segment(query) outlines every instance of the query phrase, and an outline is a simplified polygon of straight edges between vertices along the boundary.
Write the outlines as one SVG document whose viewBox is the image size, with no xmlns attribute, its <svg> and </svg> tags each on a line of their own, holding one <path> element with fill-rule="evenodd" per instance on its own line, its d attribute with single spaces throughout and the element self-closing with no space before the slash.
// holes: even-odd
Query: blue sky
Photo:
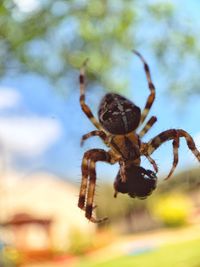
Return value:
<svg viewBox="0 0 200 267">
<path fill-rule="evenodd" d="M 80 139 L 82 135 L 94 129 L 92 125 L 84 115 L 81 110 L 79 104 L 78 69 L 77 76 L 70 94 L 65 97 L 61 95 L 46 81 L 34 75 L 21 75 L 16 78 L 6 77 L 1 81 L 0 88 L 0 141 L 3 145 L 2 154 L 2 160 L 6 169 L 14 169 L 19 170 L 25 174 L 30 172 L 45 171 L 52 172 L 64 178 L 72 180 L 76 182 L 80 180 L 80 166 L 83 153 L 88 149 L 98 147 L 105 147 L 97 137 L 87 141 L 84 148 L 80 148 Z M 183 107 L 177 105 L 178 101 L 172 96 L 165 92 L 165 82 L 160 75 L 159 69 L 156 65 L 152 55 L 146 53 L 142 49 L 142 53 L 148 62 L 150 66 L 154 83 L 156 87 L 156 100 L 150 114 L 157 116 L 158 121 L 153 128 L 144 139 L 144 141 L 148 140 L 162 131 L 171 128 L 182 128 L 189 132 L 196 139 L 198 147 L 200 147 L 200 128 L 197 122 L 200 108 L 200 96 L 190 97 Z M 128 52 L 122 59 L 124 62 L 128 62 L 127 67 L 124 71 L 128 84 L 128 88 L 129 98 L 131 99 L 142 108 L 149 93 L 144 74 L 142 65 L 138 58 Z M 171 166 L 173 160 L 171 142 L 167 142 L 152 157 L 157 161 L 161 175 L 166 174 Z M 189 166 L 198 167 L 198 162 L 186 146 L 185 142 L 181 140 L 180 157 L 178 171 Z M 190 20 L 194 20 L 195 24 L 197 20 L 197 1 L 175 1 L 181 5 L 179 11 L 184 16 L 189 13 Z M 101 163 L 98 166 L 98 176 L 112 181 L 116 174 L 118 166 L 111 166 Z M 94 90 L 87 93 L 87 101 L 96 113 L 98 104 L 103 93 L 94 88 Z M 145 159 L 142 164 L 146 167 L 150 167 Z"/>
</svg>

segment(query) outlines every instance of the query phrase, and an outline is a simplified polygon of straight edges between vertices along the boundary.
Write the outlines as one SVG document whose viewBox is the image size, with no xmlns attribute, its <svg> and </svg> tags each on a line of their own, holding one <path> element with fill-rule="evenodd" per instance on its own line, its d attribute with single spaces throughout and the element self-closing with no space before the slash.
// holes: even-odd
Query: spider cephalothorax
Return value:
<svg viewBox="0 0 200 267">
<path fill-rule="evenodd" d="M 135 51 L 133 52 L 140 58 L 143 63 L 150 92 L 144 108 L 141 113 L 140 108 L 124 97 L 117 94 L 111 93 L 105 95 L 100 104 L 98 112 L 99 121 L 94 117 L 92 112 L 89 107 L 85 102 L 85 69 L 86 61 L 80 71 L 80 104 L 83 111 L 97 129 L 82 136 L 82 143 L 88 138 L 94 136 L 99 136 L 110 149 L 106 151 L 102 149 L 93 149 L 86 151 L 83 157 L 81 168 L 82 170 L 82 179 L 79 196 L 78 207 L 85 211 L 86 218 L 93 222 L 102 222 L 107 218 L 97 219 L 93 217 L 92 212 L 95 207 L 94 203 L 94 199 L 96 180 L 96 161 L 103 161 L 112 164 L 118 162 L 120 169 L 114 182 L 115 198 L 118 192 L 122 193 L 126 193 L 131 197 L 145 198 L 151 194 L 156 187 L 157 179 L 156 173 L 158 172 L 158 168 L 156 162 L 151 158 L 151 154 L 166 141 L 173 140 L 172 145 L 174 158 L 172 167 L 166 179 L 171 176 L 178 163 L 178 155 L 179 141 L 180 137 L 185 138 L 188 147 L 192 152 L 196 158 L 200 161 L 200 153 L 196 147 L 193 138 L 185 131 L 181 129 L 169 129 L 159 134 L 146 143 L 142 142 L 142 138 L 149 130 L 158 119 L 153 116 L 147 121 L 142 129 L 137 133 L 137 127 L 144 122 L 155 99 L 155 88 L 152 82 L 149 67 L 139 52 Z M 146 157 L 153 166 L 155 172 L 147 170 L 140 166 L 141 162 L 141 156 Z"/>
</svg>

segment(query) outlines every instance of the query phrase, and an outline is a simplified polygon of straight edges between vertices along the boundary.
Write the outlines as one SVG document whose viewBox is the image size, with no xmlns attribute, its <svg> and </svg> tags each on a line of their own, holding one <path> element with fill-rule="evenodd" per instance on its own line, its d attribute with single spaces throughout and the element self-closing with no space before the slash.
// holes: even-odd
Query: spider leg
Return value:
<svg viewBox="0 0 200 267">
<path fill-rule="evenodd" d="M 145 60 L 140 53 L 134 50 L 132 51 L 140 58 L 144 65 L 144 68 L 148 84 L 148 86 L 150 90 L 150 95 L 148 97 L 147 101 L 143 110 L 141 116 L 140 124 L 142 124 L 146 118 L 153 103 L 155 99 L 155 86 L 153 85 L 150 72 L 149 67 Z"/>
<path fill-rule="evenodd" d="M 115 163 L 114 162 L 110 153 L 105 151 L 101 149 L 93 149 L 86 152 L 85 152 L 82 163 L 82 181 L 80 189 L 79 199 L 78 203 L 78 207 L 84 210 L 85 210 L 85 215 L 91 222 L 98 223 L 105 221 L 108 218 L 97 219 L 92 216 L 92 212 L 95 207 L 93 204 L 94 200 L 95 189 L 96 183 L 96 169 L 95 169 L 97 160 L 98 161 L 102 161 L 107 162 L 111 164 Z"/>
<path fill-rule="evenodd" d="M 78 206 L 80 209 L 84 209 L 85 204 L 85 200 L 87 191 L 88 177 L 88 172 L 89 156 L 89 150 L 87 153 L 86 151 L 83 157 L 81 167 L 82 175 L 82 179 L 80 189 L 78 204 Z"/>
<path fill-rule="evenodd" d="M 154 116 L 152 116 L 147 122 L 140 132 L 139 133 L 139 137 L 141 138 L 147 133 L 157 120 L 158 119 Z"/>
<path fill-rule="evenodd" d="M 94 116 L 88 105 L 85 102 L 85 67 L 87 63 L 88 60 L 85 60 L 80 71 L 79 81 L 80 83 L 80 104 L 83 111 L 89 119 L 94 125 L 97 129 L 101 130 L 102 128 L 98 121 Z"/>
<path fill-rule="evenodd" d="M 156 173 L 158 172 L 158 167 L 154 159 L 149 156 L 150 155 L 145 155 L 146 157 L 152 165 Z"/>
<path fill-rule="evenodd" d="M 173 173 L 178 163 L 178 154 L 179 142 L 180 144 L 179 140 L 179 136 L 177 135 L 174 139 L 172 145 L 173 143 L 173 156 L 174 154 L 173 164 L 171 169 L 168 175 L 165 179 L 166 180 L 170 178 L 170 177 Z"/>
<path fill-rule="evenodd" d="M 85 214 L 86 218 L 87 218 L 91 221 L 95 223 L 100 223 L 108 219 L 107 217 L 101 218 L 102 219 L 97 219 L 92 216 L 92 212 L 94 208 L 93 202 L 94 200 L 95 189 L 96 183 L 96 160 L 94 156 L 94 159 L 91 159 L 89 168 L 90 170 L 89 182 L 88 187 L 87 197 L 85 210 Z"/>
<path fill-rule="evenodd" d="M 105 133 L 105 132 L 97 130 L 93 130 L 95 131 L 92 131 L 82 136 L 81 142 L 81 146 L 82 146 L 85 140 L 89 138 L 94 136 L 98 136 L 103 139 L 104 142 L 106 142 L 106 137 L 107 137 Z"/>
<path fill-rule="evenodd" d="M 157 149 L 165 142 L 171 140 L 173 140 L 173 149 L 174 159 L 172 168 L 169 174 L 166 179 L 168 179 L 170 177 L 174 170 L 177 165 L 178 161 L 178 154 L 179 142 L 179 138 L 181 137 L 185 138 L 188 148 L 189 148 L 197 159 L 199 162 L 200 160 L 200 153 L 196 147 L 195 143 L 193 139 L 190 135 L 190 134 L 185 131 L 186 130 L 178 129 L 169 129 L 171 130 L 167 130 L 159 134 L 148 142 L 145 145 L 146 148 L 144 149 L 143 154 L 147 154 L 150 155 Z"/>
<path fill-rule="evenodd" d="M 125 162 L 124 161 L 120 161 L 120 172 L 121 178 L 123 183 L 125 183 L 127 179 L 126 175 Z"/>
</svg>

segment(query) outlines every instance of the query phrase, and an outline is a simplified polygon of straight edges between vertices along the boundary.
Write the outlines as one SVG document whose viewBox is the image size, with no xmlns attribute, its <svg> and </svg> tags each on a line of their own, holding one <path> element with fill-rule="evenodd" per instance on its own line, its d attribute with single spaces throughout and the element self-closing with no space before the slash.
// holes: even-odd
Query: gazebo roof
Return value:
<svg viewBox="0 0 200 267">
<path fill-rule="evenodd" d="M 48 226 L 52 223 L 52 219 L 48 218 L 40 218 L 34 217 L 26 213 L 17 213 L 8 220 L 0 224 L 3 226 L 19 226 L 27 224 L 38 224 L 42 226 Z"/>
</svg>

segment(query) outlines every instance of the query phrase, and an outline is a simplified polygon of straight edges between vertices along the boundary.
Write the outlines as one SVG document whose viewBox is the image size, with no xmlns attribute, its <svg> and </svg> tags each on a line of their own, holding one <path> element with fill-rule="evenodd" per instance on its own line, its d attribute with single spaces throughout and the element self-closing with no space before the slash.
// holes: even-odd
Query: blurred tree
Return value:
<svg viewBox="0 0 200 267">
<path fill-rule="evenodd" d="M 143 4 L 138 0 L 119 0 L 115 1 L 101 0 L 86 1 L 78 0 L 59 1 L 47 0 L 40 1 L 36 0 L 27 1 L 17 0 L 1 0 L 0 7 L 0 75 L 32 72 L 49 79 L 51 83 L 55 82 L 58 88 L 66 85 L 66 81 L 74 81 L 74 75 L 78 76 L 76 71 L 87 56 L 91 59 L 88 68 L 91 83 L 95 83 L 111 90 L 122 90 L 126 84 L 122 77 L 118 81 L 117 69 L 123 70 L 123 63 L 122 56 L 133 48 L 149 50 L 151 48 L 159 63 L 163 68 L 163 73 L 168 73 L 166 80 L 167 87 L 179 93 L 181 89 L 187 92 L 199 92 L 199 79 L 190 69 L 199 69 L 198 60 L 200 56 L 199 45 L 199 38 L 192 25 L 184 22 L 176 10 L 176 6 L 166 1 Z"/>
<path fill-rule="evenodd" d="M 200 190 L 200 181 L 199 183 L 200 172 L 199 168 L 194 168 L 192 169 L 188 169 L 180 172 L 170 179 L 165 182 L 165 181 L 160 184 L 157 190 L 157 193 L 162 195 L 163 193 L 167 193 L 172 191 L 179 192 L 183 192 L 189 194 L 193 192 L 198 191 Z"/>
<path fill-rule="evenodd" d="M 104 183 L 99 188 L 98 186 L 96 199 L 97 207 L 96 211 L 98 219 L 107 216 L 111 224 L 117 223 L 121 221 L 126 221 L 126 226 L 133 231 L 139 228 L 140 223 L 143 230 L 149 227 L 154 227 L 156 222 L 150 223 L 153 218 L 151 215 L 153 207 L 157 205 L 160 207 L 164 206 L 163 211 L 164 213 L 165 206 L 161 200 L 165 201 L 164 197 L 169 195 L 170 199 L 173 199 L 173 195 L 182 194 L 190 198 L 195 192 L 199 194 L 200 187 L 199 178 L 200 173 L 199 169 L 189 169 L 186 171 L 181 172 L 165 182 L 160 182 L 155 192 L 145 200 L 135 199 L 137 198 L 131 198 L 126 194 L 118 194 L 117 198 L 113 197 L 114 192 L 113 185 Z M 141 214 L 149 215 L 147 221 L 142 224 L 141 222 L 138 222 L 138 217 L 141 217 Z M 166 210 L 167 216 L 169 211 L 169 217 L 171 211 L 170 209 Z M 171 215 L 174 216 L 173 210 Z M 174 204 L 176 201 L 174 199 Z M 161 202 L 163 204 L 158 204 Z M 136 224 L 134 223 L 136 220 Z"/>
<path fill-rule="evenodd" d="M 150 208 L 155 217 L 159 220 L 166 226 L 173 227 L 177 227 L 182 226 L 188 223 L 189 216 L 190 216 L 193 211 L 193 207 L 192 203 L 190 199 L 187 195 L 182 194 L 173 192 L 156 198 L 156 202 L 155 199 L 151 202 L 151 206 Z"/>
</svg>

